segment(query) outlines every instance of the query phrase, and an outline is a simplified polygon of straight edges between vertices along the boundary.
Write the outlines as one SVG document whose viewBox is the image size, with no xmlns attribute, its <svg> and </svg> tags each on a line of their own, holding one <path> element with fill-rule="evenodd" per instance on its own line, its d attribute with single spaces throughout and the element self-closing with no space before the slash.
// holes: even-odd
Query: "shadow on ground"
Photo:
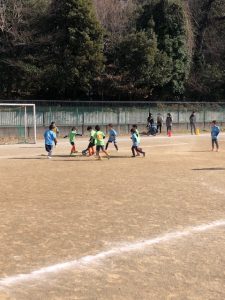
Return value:
<svg viewBox="0 0 225 300">
<path fill-rule="evenodd" d="M 215 171 L 219 170 L 220 171 L 225 170 L 225 168 L 215 167 L 213 168 L 196 168 L 191 170 L 196 171 Z"/>
</svg>

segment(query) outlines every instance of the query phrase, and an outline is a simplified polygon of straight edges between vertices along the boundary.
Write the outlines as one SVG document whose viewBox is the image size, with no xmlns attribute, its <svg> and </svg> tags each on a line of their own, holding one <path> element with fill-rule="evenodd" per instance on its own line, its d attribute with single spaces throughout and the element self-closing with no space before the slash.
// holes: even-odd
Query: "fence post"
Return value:
<svg viewBox="0 0 225 300">
<path fill-rule="evenodd" d="M 205 131 L 206 120 L 206 116 L 205 105 L 203 104 L 204 109 L 203 110 L 203 119 L 204 129 Z"/>
<path fill-rule="evenodd" d="M 180 104 L 178 104 L 178 128 L 180 128 Z"/>
<path fill-rule="evenodd" d="M 117 111 L 117 123 L 118 129 L 118 133 L 120 133 L 120 109 L 118 106 Z"/>
</svg>

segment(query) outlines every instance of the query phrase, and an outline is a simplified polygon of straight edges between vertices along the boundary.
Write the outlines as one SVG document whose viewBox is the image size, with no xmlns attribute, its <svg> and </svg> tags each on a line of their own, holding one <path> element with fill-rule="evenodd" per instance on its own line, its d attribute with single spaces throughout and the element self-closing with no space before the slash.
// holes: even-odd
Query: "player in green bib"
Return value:
<svg viewBox="0 0 225 300">
<path fill-rule="evenodd" d="M 72 128 L 68 136 L 66 136 L 63 138 L 69 137 L 69 141 L 72 147 L 71 150 L 70 155 L 72 155 L 78 152 L 77 150 L 76 152 L 76 147 L 75 142 L 76 136 L 82 136 L 82 134 L 77 133 L 77 131 L 76 127 L 72 127 Z"/>
<path fill-rule="evenodd" d="M 88 132 L 89 130 L 89 143 L 87 147 L 87 148 L 82 151 L 82 154 L 86 156 L 88 151 L 89 156 L 90 156 L 94 155 L 95 151 L 94 148 L 96 144 L 96 141 L 94 136 L 96 131 L 93 128 L 92 130 L 92 126 L 88 126 L 87 129 Z"/>
<path fill-rule="evenodd" d="M 101 130 L 100 132 L 100 127 L 101 126 L 97 125 L 95 127 L 96 132 L 94 134 L 94 138 L 96 141 L 96 155 L 99 160 L 101 159 L 100 155 L 100 151 L 104 152 L 109 160 L 110 157 L 107 152 L 104 148 L 105 144 L 104 139 L 105 139 L 105 135 Z"/>
</svg>

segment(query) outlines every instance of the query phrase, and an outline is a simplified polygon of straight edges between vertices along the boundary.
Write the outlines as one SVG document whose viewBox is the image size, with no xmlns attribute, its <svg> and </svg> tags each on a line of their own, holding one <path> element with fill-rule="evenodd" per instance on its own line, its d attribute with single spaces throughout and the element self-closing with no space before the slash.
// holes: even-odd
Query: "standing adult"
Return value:
<svg viewBox="0 0 225 300">
<path fill-rule="evenodd" d="M 161 114 L 159 113 L 158 112 L 157 119 L 157 130 L 160 134 L 162 130 L 163 121 L 163 118 Z"/>
<path fill-rule="evenodd" d="M 172 131 L 172 121 L 173 123 L 172 117 L 170 113 L 168 113 L 167 116 L 166 121 L 167 133 L 168 135 L 169 131 Z"/>
<path fill-rule="evenodd" d="M 151 113 L 149 113 L 149 115 L 147 119 L 147 127 L 151 127 L 154 123 L 154 121 L 153 117 Z"/>
<path fill-rule="evenodd" d="M 190 122 L 191 132 L 192 135 L 194 131 L 195 135 L 196 133 L 196 118 L 195 111 L 193 111 L 189 118 Z"/>
</svg>

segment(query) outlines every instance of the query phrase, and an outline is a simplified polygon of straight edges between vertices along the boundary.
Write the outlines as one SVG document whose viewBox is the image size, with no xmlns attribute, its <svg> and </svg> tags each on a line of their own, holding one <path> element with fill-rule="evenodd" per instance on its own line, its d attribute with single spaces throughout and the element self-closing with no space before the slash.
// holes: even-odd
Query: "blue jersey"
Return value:
<svg viewBox="0 0 225 300">
<path fill-rule="evenodd" d="M 48 129 L 49 130 L 46 130 L 44 134 L 45 142 L 46 145 L 54 145 L 54 140 L 56 139 L 56 135 L 53 131 Z"/>
<path fill-rule="evenodd" d="M 212 139 L 215 139 L 213 140 L 217 139 L 220 132 L 220 130 L 219 126 L 213 125 L 211 128 L 211 135 Z"/>
<path fill-rule="evenodd" d="M 132 133 L 131 137 L 132 141 L 132 145 L 136 147 L 138 147 L 139 143 L 138 138 L 136 134 L 137 133 Z"/>
<path fill-rule="evenodd" d="M 112 142 L 116 140 L 117 133 L 114 129 L 110 129 L 109 132 L 109 141 Z"/>
</svg>

